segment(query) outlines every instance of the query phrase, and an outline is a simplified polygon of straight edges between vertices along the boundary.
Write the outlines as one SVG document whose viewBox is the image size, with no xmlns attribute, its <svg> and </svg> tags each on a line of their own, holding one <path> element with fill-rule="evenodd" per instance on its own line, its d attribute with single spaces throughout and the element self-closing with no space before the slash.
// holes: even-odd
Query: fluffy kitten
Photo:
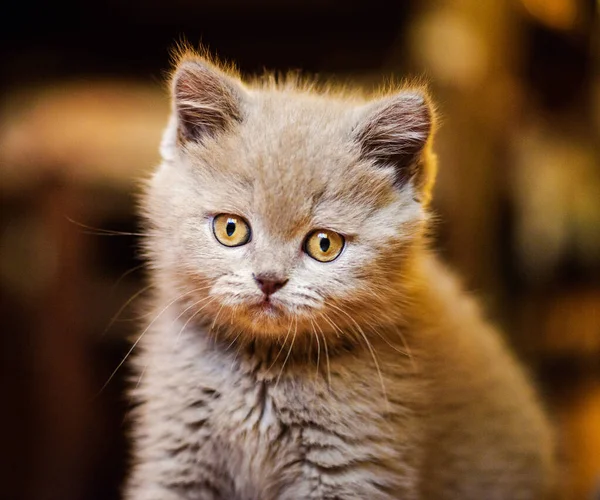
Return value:
<svg viewBox="0 0 600 500">
<path fill-rule="evenodd" d="M 161 146 L 163 161 L 149 183 L 142 204 L 148 224 L 146 246 L 155 292 L 153 320 L 140 335 L 137 361 L 141 375 L 135 394 L 140 403 L 134 426 L 134 463 L 124 497 L 137 500 L 206 499 L 253 500 L 286 499 L 543 499 L 551 487 L 552 448 L 549 427 L 531 387 L 497 333 L 483 319 L 474 301 L 463 293 L 426 245 L 427 208 L 436 165 L 431 149 L 434 114 L 428 98 L 420 88 L 402 88 L 369 100 L 352 93 L 316 89 L 291 79 L 280 82 L 268 77 L 249 83 L 200 56 L 189 53 L 181 57 L 172 77 L 173 112 Z"/>
</svg>

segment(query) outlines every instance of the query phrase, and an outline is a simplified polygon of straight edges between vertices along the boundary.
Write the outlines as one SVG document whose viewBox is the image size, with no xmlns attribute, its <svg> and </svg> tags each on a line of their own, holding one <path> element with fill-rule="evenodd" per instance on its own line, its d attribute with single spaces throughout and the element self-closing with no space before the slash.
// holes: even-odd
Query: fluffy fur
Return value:
<svg viewBox="0 0 600 500">
<path fill-rule="evenodd" d="M 418 87 L 397 89 L 371 98 L 268 77 L 248 83 L 204 57 L 189 52 L 178 59 L 172 80 L 173 112 L 161 146 L 163 161 L 147 187 L 142 206 L 147 222 L 146 247 L 155 291 L 152 320 L 139 336 L 137 362 L 140 374 L 135 396 L 139 402 L 134 427 L 134 463 L 124 496 L 131 500 L 219 499 L 542 499 L 551 491 L 552 441 L 549 427 L 528 381 L 497 334 L 482 318 L 479 309 L 426 246 L 427 209 L 436 163 L 430 147 L 436 119 L 427 94 Z M 303 253 L 304 237 L 318 227 L 344 234 L 347 245 L 339 258 L 324 264 Z M 253 229 L 249 244 L 231 249 L 218 243 L 211 230 L 212 216 L 227 212 L 244 217 Z M 267 274 L 289 282 L 271 296 L 268 308 L 252 275 Z"/>
</svg>

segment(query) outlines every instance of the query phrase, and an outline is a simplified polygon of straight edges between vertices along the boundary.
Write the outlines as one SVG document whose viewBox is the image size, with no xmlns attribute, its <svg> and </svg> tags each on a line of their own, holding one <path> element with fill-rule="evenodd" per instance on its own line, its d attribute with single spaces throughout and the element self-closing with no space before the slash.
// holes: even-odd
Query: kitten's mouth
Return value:
<svg viewBox="0 0 600 500">
<path fill-rule="evenodd" d="M 282 311 L 280 306 L 273 302 L 273 300 L 266 296 L 265 298 L 256 303 L 251 306 L 254 311 L 270 316 L 276 316 L 280 315 Z"/>
</svg>

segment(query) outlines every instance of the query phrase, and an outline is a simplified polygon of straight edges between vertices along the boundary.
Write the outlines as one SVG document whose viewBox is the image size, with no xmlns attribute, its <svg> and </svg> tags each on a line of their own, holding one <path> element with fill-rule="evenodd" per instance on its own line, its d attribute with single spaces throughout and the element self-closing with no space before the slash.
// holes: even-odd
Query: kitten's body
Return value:
<svg viewBox="0 0 600 500">
<path fill-rule="evenodd" d="M 429 149 L 430 112 L 421 114 L 425 101 L 411 93 L 374 105 L 346 98 L 322 96 L 291 86 L 247 89 L 203 61 L 185 59 L 174 79 L 175 112 L 163 144 L 164 163 L 150 185 L 144 208 L 151 225 L 147 245 L 154 273 L 156 317 L 140 339 L 140 382 L 136 394 L 141 403 L 134 428 L 134 466 L 125 497 L 138 500 L 211 499 L 254 500 L 319 498 L 362 499 L 538 499 L 549 493 L 552 449 L 549 427 L 526 380 L 497 335 L 482 319 L 473 301 L 461 293 L 454 280 L 425 247 L 426 205 L 434 167 Z M 239 249 L 221 248 L 209 232 L 206 213 L 241 213 L 252 224 L 252 241 Z M 333 263 L 314 262 L 300 251 L 303 235 L 315 227 L 331 227 L 348 236 L 345 249 Z M 244 309 L 260 295 L 251 277 L 260 272 L 280 273 L 290 282 L 273 296 L 276 310 Z M 399 150 L 388 145 L 403 140 Z"/>
</svg>

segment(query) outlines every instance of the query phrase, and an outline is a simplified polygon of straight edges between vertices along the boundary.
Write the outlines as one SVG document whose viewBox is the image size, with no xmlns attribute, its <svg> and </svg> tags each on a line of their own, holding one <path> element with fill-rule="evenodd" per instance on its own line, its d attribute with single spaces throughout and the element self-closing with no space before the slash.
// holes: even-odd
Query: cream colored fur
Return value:
<svg viewBox="0 0 600 500">
<path fill-rule="evenodd" d="M 193 54 L 181 56 L 172 80 L 173 113 L 161 146 L 163 161 L 147 187 L 141 208 L 148 223 L 146 244 L 155 292 L 152 321 L 144 327 L 136 347 L 139 384 L 134 393 L 139 403 L 133 427 L 133 467 L 125 489 L 125 498 L 134 500 L 207 499 L 256 500 L 285 499 L 543 499 L 550 493 L 553 469 L 551 432 L 533 389 L 496 331 L 482 318 L 479 308 L 427 247 L 428 200 L 436 166 L 431 147 L 434 111 L 420 88 L 402 88 L 368 99 L 357 94 L 315 88 L 292 79 L 277 82 L 268 78 L 244 84 L 235 74 Z M 338 259 L 328 263 L 317 262 L 302 251 L 304 237 L 314 228 L 328 228 L 346 236 L 346 247 Z M 249 244 L 231 249 L 218 243 L 211 232 L 211 217 L 222 212 L 244 216 L 253 230 Z M 251 275 L 268 272 L 290 281 L 272 296 L 276 312 L 255 308 L 263 297 Z"/>
</svg>

